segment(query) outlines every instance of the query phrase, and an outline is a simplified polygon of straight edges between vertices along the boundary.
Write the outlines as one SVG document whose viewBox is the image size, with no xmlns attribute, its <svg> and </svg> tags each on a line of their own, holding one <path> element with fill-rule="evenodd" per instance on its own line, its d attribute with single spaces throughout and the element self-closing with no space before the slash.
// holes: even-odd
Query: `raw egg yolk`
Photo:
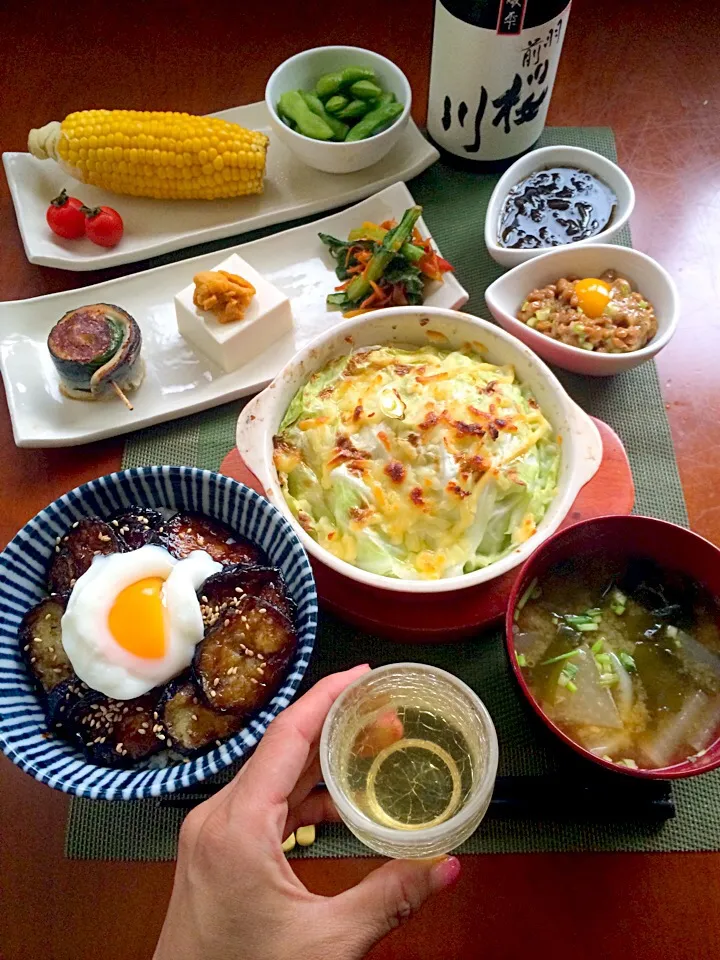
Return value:
<svg viewBox="0 0 720 960">
<path fill-rule="evenodd" d="M 117 595 L 109 613 L 108 624 L 111 634 L 119 646 L 128 652 L 142 658 L 153 659 L 162 657 L 165 652 L 165 634 L 164 611 L 162 600 L 162 590 L 165 579 L 158 577 L 149 577 L 138 581 L 125 588 Z"/>
<path fill-rule="evenodd" d="M 603 281 L 596 278 L 585 278 L 576 282 L 574 291 L 578 301 L 578 305 L 589 318 L 596 318 L 601 316 L 612 296 L 611 287 Z"/>
</svg>

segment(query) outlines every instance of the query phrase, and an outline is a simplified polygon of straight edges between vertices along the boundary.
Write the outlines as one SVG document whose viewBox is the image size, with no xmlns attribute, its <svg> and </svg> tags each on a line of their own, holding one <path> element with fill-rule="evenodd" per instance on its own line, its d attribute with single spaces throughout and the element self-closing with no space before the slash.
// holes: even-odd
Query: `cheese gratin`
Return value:
<svg viewBox="0 0 720 960">
<path fill-rule="evenodd" d="M 336 359 L 314 374 L 293 398 L 274 440 L 274 462 L 285 498 L 302 527 L 330 553 L 371 573 L 405 579 L 437 579 L 467 573 L 495 562 L 534 533 L 556 491 L 560 452 L 550 424 L 527 389 L 517 381 L 513 366 L 496 367 L 471 350 L 455 351 L 428 346 L 408 349 L 387 345 L 360 349 Z"/>
</svg>

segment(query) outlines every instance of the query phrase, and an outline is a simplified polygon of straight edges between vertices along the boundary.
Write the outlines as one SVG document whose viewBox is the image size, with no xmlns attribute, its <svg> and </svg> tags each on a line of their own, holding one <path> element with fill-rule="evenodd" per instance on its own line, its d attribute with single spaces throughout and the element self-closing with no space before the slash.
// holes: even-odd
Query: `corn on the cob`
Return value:
<svg viewBox="0 0 720 960">
<path fill-rule="evenodd" d="M 70 175 L 79 180 L 120 194 L 165 199 L 215 199 L 262 193 L 268 137 L 221 119 L 170 112 L 147 112 L 97 109 L 71 113 L 62 123 L 54 121 L 29 133 L 28 146 L 29 152 L 40 159 L 53 158 Z"/>
</svg>

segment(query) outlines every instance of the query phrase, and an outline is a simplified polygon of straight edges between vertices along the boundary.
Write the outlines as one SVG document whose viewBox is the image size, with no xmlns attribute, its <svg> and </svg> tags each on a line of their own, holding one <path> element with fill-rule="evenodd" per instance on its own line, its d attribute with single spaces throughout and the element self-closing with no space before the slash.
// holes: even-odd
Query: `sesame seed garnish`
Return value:
<svg viewBox="0 0 720 960">
<path fill-rule="evenodd" d="M 114 527 L 115 525 L 116 529 L 119 525 L 119 521 L 117 519 L 113 519 L 111 522 Z"/>
<path fill-rule="evenodd" d="M 122 753 L 123 751 L 123 744 L 122 742 L 117 744 L 115 749 L 117 753 Z"/>
<path fill-rule="evenodd" d="M 74 529 L 78 527 L 79 525 L 79 521 L 77 521 L 72 524 L 72 529 Z"/>
<path fill-rule="evenodd" d="M 193 714 L 192 713 L 191 718 L 193 721 L 197 721 L 198 720 L 198 716 L 197 714 Z"/>
<path fill-rule="evenodd" d="M 213 690 L 210 691 L 210 696 L 213 698 L 217 697 L 216 696 L 216 692 Z"/>
<path fill-rule="evenodd" d="M 216 687 L 219 685 L 220 679 L 219 677 L 215 677 L 213 681 L 213 686 Z"/>
<path fill-rule="evenodd" d="M 258 680 L 256 678 L 252 677 L 250 679 L 251 684 L 255 684 L 255 686 L 258 682 Z"/>
<path fill-rule="evenodd" d="M 51 613 L 47 613 L 44 619 L 47 620 L 51 619 L 52 615 Z"/>
<path fill-rule="evenodd" d="M 36 662 L 37 658 L 36 657 L 32 657 L 31 656 L 30 661 L 31 664 Z"/>
</svg>

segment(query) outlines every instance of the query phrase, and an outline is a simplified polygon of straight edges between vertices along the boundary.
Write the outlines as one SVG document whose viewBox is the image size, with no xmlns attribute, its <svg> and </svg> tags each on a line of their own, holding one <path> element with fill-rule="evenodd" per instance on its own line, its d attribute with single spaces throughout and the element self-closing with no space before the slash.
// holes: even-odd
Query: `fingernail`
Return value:
<svg viewBox="0 0 720 960">
<path fill-rule="evenodd" d="M 457 880 L 460 874 L 460 860 L 456 857 L 445 857 L 442 861 L 436 864 L 432 869 L 430 873 L 430 884 L 433 892 L 437 892 L 454 884 Z"/>
</svg>

